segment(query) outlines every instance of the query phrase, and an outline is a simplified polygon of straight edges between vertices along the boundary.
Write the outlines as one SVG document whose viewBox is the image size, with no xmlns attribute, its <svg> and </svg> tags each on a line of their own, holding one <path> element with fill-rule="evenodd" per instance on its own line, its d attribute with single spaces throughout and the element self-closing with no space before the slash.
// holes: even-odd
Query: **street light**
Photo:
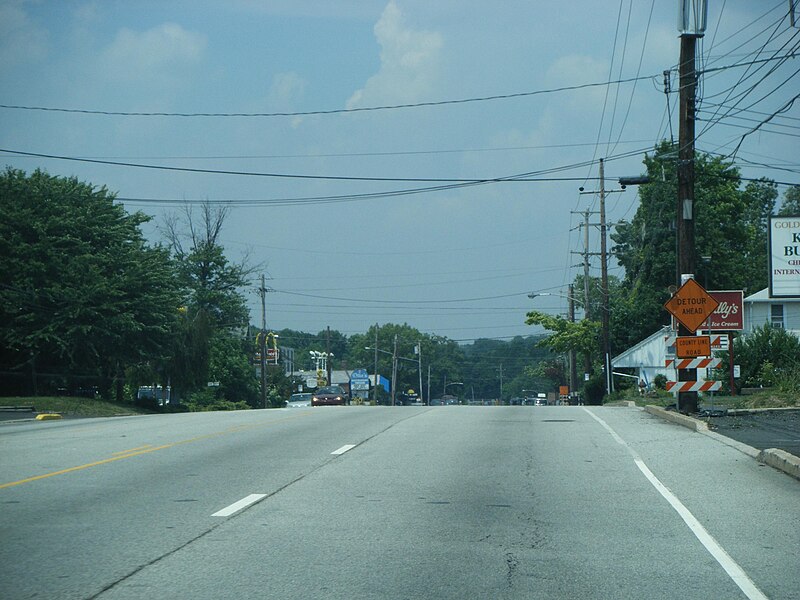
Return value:
<svg viewBox="0 0 800 600">
<path fill-rule="evenodd" d="M 581 302 L 572 296 L 572 286 L 570 283 L 569 288 L 570 294 L 564 294 L 549 292 L 541 292 L 543 293 L 532 292 L 528 294 L 529 298 L 534 299 L 540 296 L 554 296 L 566 298 L 569 302 L 568 308 L 569 322 L 575 323 L 575 315 L 574 302 Z M 576 391 L 577 385 L 577 370 L 575 354 L 575 350 L 570 350 L 568 354 L 569 360 L 569 384 L 571 393 Z M 584 308 L 584 315 L 586 315 L 588 306 L 588 296 L 585 300 L 586 304 Z M 587 354 L 585 367 L 588 372 L 590 366 Z"/>
<path fill-rule="evenodd" d="M 443 398 L 446 394 L 446 391 L 448 387 L 455 385 L 459 385 L 463 386 L 465 384 L 462 382 L 449 382 L 451 383 L 447 383 L 444 385 L 443 394 Z"/>
</svg>

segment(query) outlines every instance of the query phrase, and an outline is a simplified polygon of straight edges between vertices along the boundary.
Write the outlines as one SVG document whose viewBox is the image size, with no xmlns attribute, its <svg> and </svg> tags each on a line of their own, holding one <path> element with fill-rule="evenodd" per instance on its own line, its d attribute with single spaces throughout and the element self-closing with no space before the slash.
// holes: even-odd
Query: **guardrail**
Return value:
<svg viewBox="0 0 800 600">
<path fill-rule="evenodd" d="M 35 407 L 31 405 L 27 405 L 25 406 L 0 406 L 0 411 L 13 412 L 35 412 Z"/>
</svg>

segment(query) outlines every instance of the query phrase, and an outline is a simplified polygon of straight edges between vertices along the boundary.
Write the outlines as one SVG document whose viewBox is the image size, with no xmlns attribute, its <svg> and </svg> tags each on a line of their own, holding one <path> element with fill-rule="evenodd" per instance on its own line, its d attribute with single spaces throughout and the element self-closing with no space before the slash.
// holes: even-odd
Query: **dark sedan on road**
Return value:
<svg viewBox="0 0 800 600">
<path fill-rule="evenodd" d="M 318 388 L 314 393 L 311 400 L 311 406 L 332 405 L 345 405 L 349 403 L 347 395 L 343 388 L 337 385 Z"/>
</svg>

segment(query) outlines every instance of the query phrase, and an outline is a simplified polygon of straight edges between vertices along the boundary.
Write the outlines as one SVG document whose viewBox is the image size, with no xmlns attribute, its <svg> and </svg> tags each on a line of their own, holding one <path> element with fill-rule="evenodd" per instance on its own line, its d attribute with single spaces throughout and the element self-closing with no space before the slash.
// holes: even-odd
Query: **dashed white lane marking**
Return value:
<svg viewBox="0 0 800 600">
<path fill-rule="evenodd" d="M 251 494 L 246 497 L 211 515 L 213 517 L 225 517 L 230 516 L 267 496 L 264 494 Z"/>
<path fill-rule="evenodd" d="M 338 449 L 332 452 L 331 455 L 341 455 L 355 447 L 357 446 L 355 445 L 351 444 L 349 445 L 345 445 Z"/>
<path fill-rule="evenodd" d="M 718 562 L 734 582 L 750 600 L 767 600 L 767 598 L 743 570 L 677 497 L 654 475 L 635 451 L 601 418 L 588 409 L 584 407 L 586 412 L 605 429 L 609 432 L 615 441 L 626 448 L 633 458 L 636 465 L 649 481 L 676 511 L 697 538 L 706 549 Z"/>
</svg>

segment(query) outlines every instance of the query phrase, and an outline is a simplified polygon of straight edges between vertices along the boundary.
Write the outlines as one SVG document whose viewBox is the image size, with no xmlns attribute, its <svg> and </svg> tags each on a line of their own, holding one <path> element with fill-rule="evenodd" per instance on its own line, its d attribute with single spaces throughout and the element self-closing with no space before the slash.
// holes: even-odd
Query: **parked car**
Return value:
<svg viewBox="0 0 800 600">
<path fill-rule="evenodd" d="M 344 405 L 349 404 L 348 396 L 342 387 L 337 385 L 333 385 L 331 386 L 321 387 L 314 392 L 311 399 L 311 406 L 332 405 Z"/>
</svg>

